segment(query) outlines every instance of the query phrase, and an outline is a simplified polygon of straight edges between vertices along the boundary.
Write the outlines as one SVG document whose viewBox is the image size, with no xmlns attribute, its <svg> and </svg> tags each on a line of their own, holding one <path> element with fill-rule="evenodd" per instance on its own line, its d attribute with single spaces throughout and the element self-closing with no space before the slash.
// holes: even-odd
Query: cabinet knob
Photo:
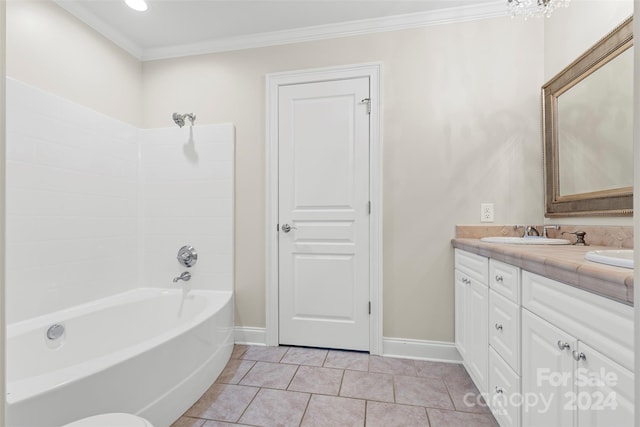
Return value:
<svg viewBox="0 0 640 427">
<path fill-rule="evenodd" d="M 504 393 L 504 389 L 498 386 L 495 387 L 495 392 L 498 394 L 502 394 Z"/>
<path fill-rule="evenodd" d="M 570 344 L 564 341 L 560 340 L 558 340 L 557 343 L 558 348 L 561 350 L 570 349 Z"/>
<path fill-rule="evenodd" d="M 579 361 L 583 360 L 582 361 L 586 360 L 586 356 L 584 353 L 576 351 L 575 349 L 572 353 L 574 360 Z"/>
<path fill-rule="evenodd" d="M 503 276 L 499 275 L 496 275 L 495 278 L 496 282 L 503 282 Z"/>
<path fill-rule="evenodd" d="M 495 329 L 497 330 L 501 330 L 499 331 L 503 330 L 503 328 L 502 324 L 500 324 L 496 323 L 495 325 Z"/>
</svg>

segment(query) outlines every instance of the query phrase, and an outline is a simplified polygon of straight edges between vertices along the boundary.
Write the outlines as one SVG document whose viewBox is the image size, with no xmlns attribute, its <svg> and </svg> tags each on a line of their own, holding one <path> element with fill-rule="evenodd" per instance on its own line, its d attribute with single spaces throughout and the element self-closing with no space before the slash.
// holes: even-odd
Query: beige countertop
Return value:
<svg viewBox="0 0 640 427">
<path fill-rule="evenodd" d="M 476 238 L 454 238 L 451 243 L 454 247 L 520 267 L 525 270 L 586 290 L 629 305 L 633 305 L 633 270 L 624 268 L 605 265 L 585 260 L 584 256 L 588 251 L 596 250 L 613 249 L 606 246 L 542 245 L 526 245 L 485 243 Z"/>
</svg>

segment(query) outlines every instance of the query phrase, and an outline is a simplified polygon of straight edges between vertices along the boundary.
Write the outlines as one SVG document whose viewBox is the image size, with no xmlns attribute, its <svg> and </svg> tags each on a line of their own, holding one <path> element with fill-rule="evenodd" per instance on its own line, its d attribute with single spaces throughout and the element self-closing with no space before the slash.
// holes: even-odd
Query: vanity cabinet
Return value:
<svg viewBox="0 0 640 427">
<path fill-rule="evenodd" d="M 522 389 L 523 395 L 531 395 L 531 402 L 523 412 L 523 426 L 537 427 L 542 426 L 573 426 L 573 413 L 565 408 L 564 397 L 571 393 L 572 389 L 570 374 L 573 368 L 573 361 L 571 355 L 571 349 L 576 349 L 576 339 L 524 309 L 522 315 Z"/>
<path fill-rule="evenodd" d="M 488 258 L 456 249 L 455 256 L 455 336 L 456 346 L 464 361 L 464 365 L 480 392 L 486 393 L 488 388 L 488 291 Z"/>
<path fill-rule="evenodd" d="M 512 426 L 535 427 L 543 426 L 620 427 L 633 426 L 634 408 L 634 376 L 633 307 L 487 257 L 455 249 L 456 345 L 464 361 L 465 367 L 478 388 L 487 398 L 487 403 L 501 427 Z"/>
<path fill-rule="evenodd" d="M 525 398 L 530 398 L 532 403 L 524 406 L 522 416 L 523 426 L 530 427 L 553 425 L 602 426 L 633 426 L 633 308 L 529 272 L 523 272 L 522 347 L 522 393 Z"/>
<path fill-rule="evenodd" d="M 497 420 L 502 427 L 520 425 L 521 409 L 519 405 L 514 405 L 510 402 L 517 401 L 520 395 L 520 285 L 520 268 L 495 260 L 490 258 L 489 266 L 489 375 L 488 404 Z"/>
</svg>

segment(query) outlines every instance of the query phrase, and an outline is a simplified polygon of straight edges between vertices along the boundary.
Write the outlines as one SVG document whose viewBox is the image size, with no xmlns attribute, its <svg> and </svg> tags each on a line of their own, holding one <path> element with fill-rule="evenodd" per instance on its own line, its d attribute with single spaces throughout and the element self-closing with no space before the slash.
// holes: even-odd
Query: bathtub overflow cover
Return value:
<svg viewBox="0 0 640 427">
<path fill-rule="evenodd" d="M 47 333 L 46 334 L 48 339 L 50 340 L 54 340 L 58 339 L 63 335 L 65 331 L 65 327 L 63 325 L 59 324 L 54 324 L 47 329 Z"/>
</svg>

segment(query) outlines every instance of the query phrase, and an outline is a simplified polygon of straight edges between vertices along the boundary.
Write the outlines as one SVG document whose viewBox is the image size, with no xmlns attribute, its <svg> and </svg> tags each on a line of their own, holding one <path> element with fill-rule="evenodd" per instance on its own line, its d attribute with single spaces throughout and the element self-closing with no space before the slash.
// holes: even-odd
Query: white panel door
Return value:
<svg viewBox="0 0 640 427">
<path fill-rule="evenodd" d="M 362 350 L 369 350 L 369 124 L 368 105 L 361 100 L 369 98 L 369 78 L 350 79 L 281 86 L 279 92 L 279 344 Z"/>
</svg>

